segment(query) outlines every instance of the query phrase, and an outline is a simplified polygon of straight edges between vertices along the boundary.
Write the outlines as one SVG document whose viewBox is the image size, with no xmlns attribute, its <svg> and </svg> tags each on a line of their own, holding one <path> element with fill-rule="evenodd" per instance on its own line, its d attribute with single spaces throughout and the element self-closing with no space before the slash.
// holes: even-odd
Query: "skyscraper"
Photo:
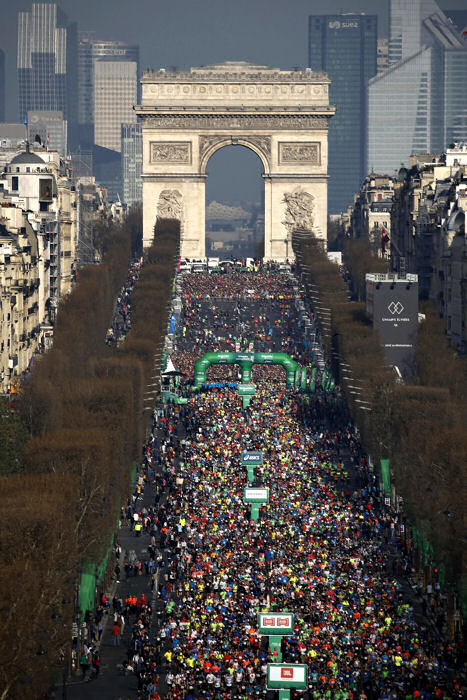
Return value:
<svg viewBox="0 0 467 700">
<path fill-rule="evenodd" d="M 121 139 L 123 200 L 126 204 L 131 205 L 136 203 L 142 201 L 142 180 L 141 176 L 142 170 L 142 135 L 141 122 L 132 124 L 122 124 Z"/>
<path fill-rule="evenodd" d="M 4 51 L 0 49 L 0 122 L 5 122 L 5 55 Z"/>
<path fill-rule="evenodd" d="M 95 65 L 99 60 L 109 59 L 115 61 L 134 61 L 137 65 L 137 74 L 139 78 L 139 46 L 129 45 L 120 41 L 105 41 L 93 39 L 92 33 L 83 32 L 79 34 L 78 57 L 78 118 L 81 140 L 88 143 L 92 142 L 94 126 L 94 81 Z"/>
<path fill-rule="evenodd" d="M 137 62 L 128 60 L 122 61 L 111 60 L 106 58 L 96 62 L 94 66 L 94 144 L 119 152 L 121 151 L 121 123 L 136 123 L 136 115 L 132 107 L 137 104 Z"/>
<path fill-rule="evenodd" d="M 336 105 L 337 111 L 329 126 L 329 168 L 328 207 L 330 213 L 338 213 L 345 210 L 347 206 L 352 200 L 354 193 L 359 190 L 366 173 L 367 89 L 368 80 L 377 73 L 377 16 L 360 14 L 341 14 L 339 15 L 315 15 L 309 17 L 309 66 L 314 70 L 327 72 L 331 81 L 330 90 L 330 102 Z"/>
<path fill-rule="evenodd" d="M 368 171 L 391 174 L 403 164 L 407 164 L 410 155 L 416 153 L 440 153 L 453 141 L 465 140 L 467 136 L 467 91 L 460 86 L 466 85 L 467 67 L 467 43 L 463 38 L 460 31 L 444 14 L 433 0 L 390 0 L 389 66 L 387 70 L 371 79 L 369 83 L 368 122 Z"/>
<path fill-rule="evenodd" d="M 18 32 L 17 61 L 19 92 L 19 117 L 22 122 L 28 110 L 53 111 L 61 111 L 69 124 L 74 126 L 76 118 L 76 25 L 69 25 L 65 16 L 56 4 L 33 3 L 31 12 L 20 12 L 18 16 Z"/>
</svg>

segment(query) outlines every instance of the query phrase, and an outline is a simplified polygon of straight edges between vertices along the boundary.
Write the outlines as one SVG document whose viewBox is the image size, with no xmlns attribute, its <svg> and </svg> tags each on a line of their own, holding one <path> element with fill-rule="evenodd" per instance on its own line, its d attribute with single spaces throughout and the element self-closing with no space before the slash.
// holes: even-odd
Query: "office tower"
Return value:
<svg viewBox="0 0 467 700">
<path fill-rule="evenodd" d="M 465 83 L 467 71 L 467 45 L 458 29 L 432 0 L 391 0 L 390 16 L 389 65 L 388 69 L 370 80 L 368 103 L 368 171 L 391 174 L 403 164 L 407 164 L 411 153 L 441 153 L 453 140 L 463 140 L 467 129 L 467 91 L 459 87 Z M 399 55 L 400 61 L 394 62 Z"/>
<path fill-rule="evenodd" d="M 142 201 L 142 180 L 141 176 L 142 168 L 142 134 L 141 125 L 139 122 L 134 124 L 122 124 L 121 138 L 123 197 L 123 201 L 129 205 Z"/>
<path fill-rule="evenodd" d="M 367 119 L 367 82 L 377 71 L 377 16 L 360 14 L 342 14 L 338 15 L 315 15 L 309 17 L 309 66 L 316 71 L 326 71 L 331 81 L 329 97 L 331 104 L 336 105 L 337 110 L 329 126 L 329 168 L 328 205 L 329 213 L 334 214 L 345 210 L 353 198 L 353 194 L 358 191 L 366 175 Z"/>
<path fill-rule="evenodd" d="M 79 34 L 78 57 L 78 119 L 80 134 L 80 138 L 83 143 L 91 143 L 93 139 L 94 121 L 94 73 L 95 65 L 99 60 L 108 59 L 115 61 L 134 61 L 137 65 L 137 73 L 139 77 L 139 47 L 118 41 L 107 41 L 95 40 L 91 32 L 83 32 Z"/>
<path fill-rule="evenodd" d="M 121 123 L 136 123 L 136 115 L 132 107 L 137 104 L 137 63 L 133 61 L 118 61 L 107 59 L 101 59 L 94 64 L 94 143 L 99 146 L 116 151 L 121 152 Z"/>
<path fill-rule="evenodd" d="M 18 33 L 17 60 L 19 91 L 19 117 L 22 122 L 29 110 L 52 111 L 60 111 L 73 129 L 76 119 L 76 24 L 68 25 L 66 17 L 56 4 L 33 3 L 31 12 L 20 12 L 18 16 Z"/>
<path fill-rule="evenodd" d="M 389 43 L 388 56 L 389 66 L 412 56 L 421 49 L 424 44 L 424 35 L 423 20 L 430 16 L 441 11 L 435 0 L 390 0 L 389 11 Z"/>
<path fill-rule="evenodd" d="M 0 49 L 0 122 L 5 122 L 5 55 L 4 51 Z"/>
</svg>

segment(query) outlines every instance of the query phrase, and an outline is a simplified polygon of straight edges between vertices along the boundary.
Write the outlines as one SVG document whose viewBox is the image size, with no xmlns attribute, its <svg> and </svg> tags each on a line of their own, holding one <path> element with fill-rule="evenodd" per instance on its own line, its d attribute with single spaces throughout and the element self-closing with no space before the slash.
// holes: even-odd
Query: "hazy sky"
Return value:
<svg viewBox="0 0 467 700">
<path fill-rule="evenodd" d="M 123 40 L 140 45 L 142 69 L 175 66 L 181 68 L 231 60 L 242 60 L 283 68 L 307 65 L 307 17 L 311 14 L 330 14 L 342 11 L 359 11 L 379 14 L 379 36 L 387 36 L 388 0 L 61 0 L 58 4 L 72 21 L 77 21 L 79 29 L 95 31 L 96 38 Z M 31 9 L 31 0 L 0 0 L 0 46 L 6 54 L 7 91 L 6 100 L 6 120 L 18 121 L 16 75 L 17 12 Z M 442 0 L 438 4 L 451 9 L 465 9 L 466 0 Z M 245 149 L 238 148 L 238 158 Z M 223 148 L 216 162 L 222 160 Z"/>
</svg>

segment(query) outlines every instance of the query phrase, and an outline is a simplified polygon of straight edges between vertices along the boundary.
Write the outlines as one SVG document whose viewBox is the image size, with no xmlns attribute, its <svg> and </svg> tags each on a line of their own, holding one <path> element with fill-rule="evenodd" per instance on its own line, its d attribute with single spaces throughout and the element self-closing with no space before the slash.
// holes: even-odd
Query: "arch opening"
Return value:
<svg viewBox="0 0 467 700">
<path fill-rule="evenodd" d="M 207 154 L 201 169 L 207 174 L 205 198 L 205 232 L 206 256 L 227 259 L 263 258 L 264 253 L 264 182 L 262 177 L 268 166 L 266 159 L 260 151 L 248 144 L 242 143 L 234 144 L 230 139 L 215 144 Z"/>
</svg>

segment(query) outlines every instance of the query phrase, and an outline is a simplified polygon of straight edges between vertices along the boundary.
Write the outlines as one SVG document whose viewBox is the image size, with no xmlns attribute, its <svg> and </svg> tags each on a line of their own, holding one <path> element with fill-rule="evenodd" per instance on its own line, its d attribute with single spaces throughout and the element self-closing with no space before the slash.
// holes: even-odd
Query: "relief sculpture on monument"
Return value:
<svg viewBox="0 0 467 700">
<path fill-rule="evenodd" d="M 170 190 L 166 189 L 161 191 L 159 197 L 157 208 L 157 214 L 158 218 L 173 219 L 181 220 L 183 211 L 182 202 L 182 194 L 177 190 Z"/>
<path fill-rule="evenodd" d="M 314 197 L 309 193 L 300 188 L 290 193 L 284 193 L 283 201 L 285 205 L 285 218 L 283 223 L 287 229 L 289 234 L 292 234 L 294 230 L 301 229 L 311 231 L 313 228 L 313 218 L 312 214 L 314 206 Z"/>
<path fill-rule="evenodd" d="M 313 142 L 279 142 L 279 164 L 296 163 L 300 163 L 312 165 L 320 165 L 320 144 Z"/>
<path fill-rule="evenodd" d="M 153 163 L 168 163 L 191 164 L 191 142 L 151 142 L 150 158 Z"/>
</svg>

